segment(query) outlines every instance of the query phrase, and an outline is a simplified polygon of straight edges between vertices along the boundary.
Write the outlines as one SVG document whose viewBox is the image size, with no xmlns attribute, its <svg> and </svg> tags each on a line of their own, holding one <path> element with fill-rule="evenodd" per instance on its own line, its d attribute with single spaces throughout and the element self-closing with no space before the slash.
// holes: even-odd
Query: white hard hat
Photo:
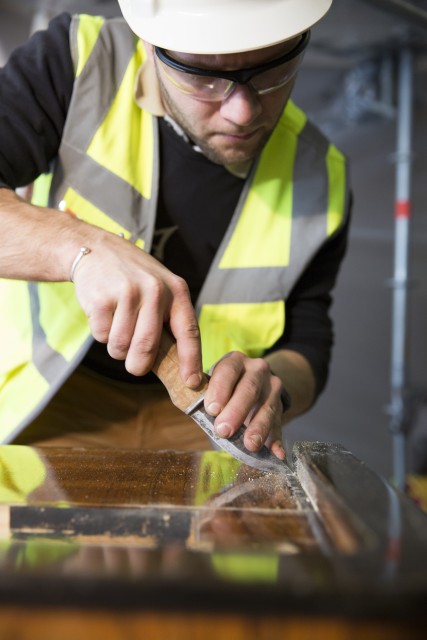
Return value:
<svg viewBox="0 0 427 640">
<path fill-rule="evenodd" d="M 118 0 L 123 16 L 134 33 L 151 44 L 174 51 L 205 54 L 233 53 L 263 48 L 291 38 L 309 29 L 326 14 L 332 4 L 332 0 Z"/>
</svg>

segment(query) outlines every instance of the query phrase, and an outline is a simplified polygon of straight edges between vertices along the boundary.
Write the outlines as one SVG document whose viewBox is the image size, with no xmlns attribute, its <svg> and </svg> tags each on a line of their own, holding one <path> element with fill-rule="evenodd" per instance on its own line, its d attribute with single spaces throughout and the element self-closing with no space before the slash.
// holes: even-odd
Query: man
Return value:
<svg viewBox="0 0 427 640">
<path fill-rule="evenodd" d="M 193 422 L 170 405 L 165 389 L 150 374 L 165 324 L 177 341 L 181 378 L 191 390 L 200 387 L 203 369 L 212 373 L 204 401 L 219 436 L 228 437 L 246 422 L 245 446 L 254 452 L 266 444 L 279 459 L 285 457 L 280 434 L 283 423 L 309 409 L 325 385 L 332 342 L 332 328 L 328 313 L 330 297 L 345 249 L 349 202 L 345 157 L 321 135 L 289 99 L 312 27 L 328 10 L 332 0 L 278 0 L 181 3 L 177 0 L 119 0 L 125 20 L 61 15 L 14 54 L 0 76 L 0 210 L 2 218 L 0 265 L 2 308 L 1 347 L 0 436 L 3 442 L 194 449 L 207 447 L 203 434 Z M 17 195 L 15 189 L 35 181 L 32 204 Z M 290 408 L 283 406 L 283 389 L 290 399 Z"/>
</svg>

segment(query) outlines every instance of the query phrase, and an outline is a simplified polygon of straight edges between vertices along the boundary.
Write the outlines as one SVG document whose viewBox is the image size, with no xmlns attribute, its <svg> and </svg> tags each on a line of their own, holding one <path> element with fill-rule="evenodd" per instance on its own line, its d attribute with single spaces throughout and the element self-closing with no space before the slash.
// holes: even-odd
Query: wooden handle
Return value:
<svg viewBox="0 0 427 640">
<path fill-rule="evenodd" d="M 179 364 L 176 343 L 174 339 L 168 331 L 163 328 L 158 353 L 152 370 L 165 386 L 174 405 L 184 411 L 194 402 L 195 402 L 206 389 L 208 385 L 208 380 L 204 375 L 201 385 L 195 390 L 188 388 L 181 379 L 179 371 Z"/>
</svg>

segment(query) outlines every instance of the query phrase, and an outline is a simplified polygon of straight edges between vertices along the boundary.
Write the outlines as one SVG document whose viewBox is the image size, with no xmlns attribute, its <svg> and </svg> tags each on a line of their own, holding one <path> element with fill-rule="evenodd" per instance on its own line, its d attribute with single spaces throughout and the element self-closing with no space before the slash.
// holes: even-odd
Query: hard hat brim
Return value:
<svg viewBox="0 0 427 640">
<path fill-rule="evenodd" d="M 133 32 L 142 39 L 156 46 L 175 51 L 204 54 L 222 54 L 242 52 L 267 47 L 294 37 L 309 29 L 325 15 L 332 4 L 332 0 L 285 0 L 241 2 L 221 1 L 210 3 L 181 2 L 178 9 L 176 1 L 159 0 L 152 2 L 133 0 L 119 0 L 123 15 Z"/>
</svg>

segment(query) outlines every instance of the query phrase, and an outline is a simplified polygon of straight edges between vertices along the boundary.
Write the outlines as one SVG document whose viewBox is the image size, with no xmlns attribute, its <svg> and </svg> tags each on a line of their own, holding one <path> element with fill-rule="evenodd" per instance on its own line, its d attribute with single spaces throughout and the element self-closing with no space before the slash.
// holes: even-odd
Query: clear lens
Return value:
<svg viewBox="0 0 427 640">
<path fill-rule="evenodd" d="M 237 81 L 221 77 L 199 75 L 195 73 L 190 73 L 176 69 L 159 59 L 162 70 L 170 82 L 182 92 L 196 99 L 203 101 L 219 101 L 223 100 L 230 95 Z M 262 95 L 275 91 L 283 86 L 292 79 L 299 67 L 305 52 L 303 50 L 299 55 L 289 61 L 262 72 L 254 73 L 247 83 L 257 94 Z"/>
<path fill-rule="evenodd" d="M 300 65 L 303 56 L 303 52 L 300 55 L 291 61 L 278 66 L 258 74 L 254 75 L 250 82 L 250 84 L 258 94 L 263 94 L 268 93 L 280 88 L 291 80 L 296 73 Z"/>
<path fill-rule="evenodd" d="M 169 81 L 173 83 L 179 90 L 200 100 L 207 101 L 217 101 L 222 100 L 229 90 L 233 82 L 223 78 L 203 76 L 181 72 L 161 63 L 162 68 Z"/>
</svg>

